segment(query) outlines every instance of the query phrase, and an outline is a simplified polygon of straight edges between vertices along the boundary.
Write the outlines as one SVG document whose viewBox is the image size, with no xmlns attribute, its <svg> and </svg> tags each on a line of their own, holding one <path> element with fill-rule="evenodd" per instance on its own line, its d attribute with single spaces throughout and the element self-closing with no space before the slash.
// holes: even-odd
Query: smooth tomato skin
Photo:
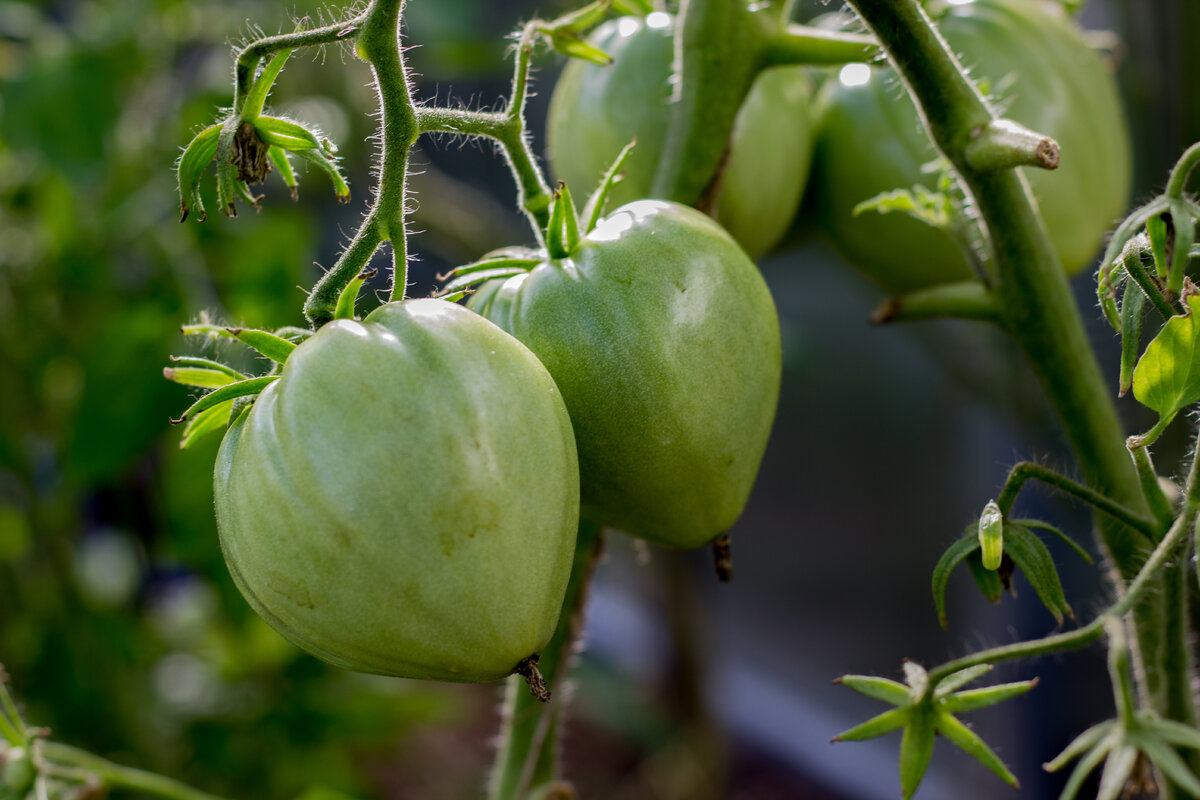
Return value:
<svg viewBox="0 0 1200 800">
<path fill-rule="evenodd" d="M 601 221 L 568 258 L 544 263 L 479 294 L 472 306 L 525 343 L 543 362 L 561 389 L 576 432 L 583 505 L 595 518 L 635 536 L 673 547 L 698 547 L 732 527 L 745 506 L 764 451 L 777 404 L 781 372 L 779 324 L 771 295 L 755 265 L 730 237 L 706 215 L 678 204 L 648 199 L 623 206 Z"/>
<path fill-rule="evenodd" d="M 547 147 L 552 171 L 578 194 L 594 190 L 623 147 L 636 137 L 636 146 L 624 166 L 624 179 L 612 189 L 608 202 L 609 209 L 650 195 L 655 170 L 660 160 L 671 115 L 669 106 L 674 20 L 661 12 L 643 20 L 632 16 L 610 21 L 599 28 L 588 40 L 611 55 L 614 62 L 605 68 L 575 58 L 565 66 L 552 95 L 547 126 Z M 801 66 L 766 69 L 753 86 L 736 118 L 729 155 L 713 215 L 753 258 L 764 254 L 782 238 L 795 214 L 808 176 L 815 129 L 807 73 Z"/>
<path fill-rule="evenodd" d="M 1062 161 L 1057 171 L 1024 168 L 1053 244 L 1068 274 L 1074 275 L 1091 264 L 1106 232 L 1126 208 L 1132 181 L 1129 136 L 1116 85 L 1108 67 L 1065 17 L 1028 0 L 979 0 L 950 8 L 937 26 L 975 79 L 986 79 L 999 98 L 999 113 L 1059 141 Z M 955 244 L 940 232 L 902 214 L 866 212 L 855 219 L 851 211 L 860 202 L 886 191 L 921 183 L 932 188 L 934 177 L 921 172 L 921 166 L 937 158 L 910 97 L 890 70 L 872 68 L 868 82 L 853 86 L 835 78 L 824 85 L 818 104 L 822 114 L 813 175 L 813 204 L 824 228 L 847 260 L 888 292 L 901 293 L 975 277 Z"/>
<path fill-rule="evenodd" d="M 215 469 L 216 514 L 223 552 L 236 583 L 255 610 L 291 642 L 332 664 L 356 671 L 453 681 L 485 681 L 504 677 L 522 659 L 540 651 L 555 629 L 571 567 L 578 516 L 578 471 L 572 430 L 559 389 L 532 353 L 506 333 L 463 308 L 440 300 L 413 300 L 381 306 L 361 323 L 343 319 L 325 325 L 290 356 L 280 377 L 226 433 Z"/>
</svg>

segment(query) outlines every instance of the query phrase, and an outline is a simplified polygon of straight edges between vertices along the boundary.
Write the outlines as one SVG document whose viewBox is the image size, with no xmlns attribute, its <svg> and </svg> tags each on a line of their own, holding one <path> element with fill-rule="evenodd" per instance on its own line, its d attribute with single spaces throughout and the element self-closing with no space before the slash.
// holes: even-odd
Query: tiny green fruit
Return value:
<svg viewBox="0 0 1200 800">
<path fill-rule="evenodd" d="M 539 652 L 554 631 L 571 566 L 579 508 L 577 463 L 570 421 L 555 382 L 529 350 L 500 329 L 457 305 L 427 298 L 383 305 L 360 323 L 343 319 L 326 324 L 288 356 L 281 375 L 229 429 L 219 452 L 215 474 L 216 513 L 222 547 L 232 575 L 248 602 L 279 632 L 305 650 L 337 666 L 363 672 L 454 681 L 486 681 L 509 675 L 521 660 Z"/>
</svg>

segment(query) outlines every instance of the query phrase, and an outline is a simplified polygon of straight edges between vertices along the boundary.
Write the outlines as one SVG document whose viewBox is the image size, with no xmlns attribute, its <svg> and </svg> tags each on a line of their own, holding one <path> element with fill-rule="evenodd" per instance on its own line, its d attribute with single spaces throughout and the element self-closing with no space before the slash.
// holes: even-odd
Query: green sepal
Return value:
<svg viewBox="0 0 1200 800">
<path fill-rule="evenodd" d="M 350 203 L 351 195 L 349 187 L 336 162 L 329 157 L 322 149 L 308 149 L 293 152 L 319 168 L 330 180 L 333 186 L 337 200 L 341 204 Z"/>
<path fill-rule="evenodd" d="M 991 706 L 1025 693 L 1029 691 L 1039 684 L 1037 678 L 1026 681 L 998 685 L 963 691 L 947 696 L 943 701 L 943 708 L 950 713 L 961 713 Z"/>
<path fill-rule="evenodd" d="M 1132 280 L 1127 281 L 1120 310 L 1121 334 L 1121 353 L 1118 396 L 1122 397 L 1132 388 L 1134 371 L 1140 350 L 1140 345 L 1143 311 L 1146 298 L 1140 287 Z"/>
<path fill-rule="evenodd" d="M 248 376 L 220 362 L 210 359 L 200 357 L 188 356 L 177 357 L 175 356 L 170 356 L 170 361 L 183 367 L 192 367 L 220 371 L 227 375 L 234 380 L 243 380 L 250 376 Z"/>
<path fill-rule="evenodd" d="M 999 777 L 1012 788 L 1019 789 L 1019 783 L 1017 779 L 995 753 L 981 738 L 953 716 L 942 709 L 935 714 L 935 724 L 936 730 Z"/>
<path fill-rule="evenodd" d="M 313 132 L 301 124 L 284 118 L 262 116 L 253 120 L 253 125 L 258 136 L 269 145 L 280 147 L 285 150 L 297 153 L 307 150 L 322 149 L 321 142 Z"/>
<path fill-rule="evenodd" d="M 950 575 L 959 564 L 971 553 L 980 547 L 975 526 L 971 526 L 964 535 L 948 547 L 935 566 L 932 577 L 932 591 L 939 623 L 944 630 L 948 627 L 946 608 L 946 589 Z"/>
<path fill-rule="evenodd" d="M 612 0 L 612 7 L 620 14 L 630 16 L 646 16 L 654 11 L 654 7 L 649 0 Z"/>
<path fill-rule="evenodd" d="M 1156 214 L 1146 221 L 1146 230 L 1151 246 L 1156 272 L 1160 280 L 1165 281 L 1171 269 L 1166 256 L 1167 226 L 1162 214 Z"/>
<path fill-rule="evenodd" d="M 284 338 L 263 330 L 244 328 L 234 328 L 207 324 L 189 325 L 181 329 L 185 335 L 216 335 L 237 339 L 267 358 L 278 363 L 284 363 L 298 345 Z"/>
<path fill-rule="evenodd" d="M 977 548 L 966 557 L 965 563 L 977 587 L 986 600 L 993 604 L 999 603 L 1006 589 L 1011 591 L 1011 584 L 1007 576 L 1002 577 L 1001 571 L 988 570 L 983 566 L 980 552 Z"/>
<path fill-rule="evenodd" d="M 522 265 L 514 265 L 505 267 L 498 267 L 471 272 L 457 277 L 445 285 L 435 296 L 445 299 L 447 295 L 463 290 L 468 290 L 475 286 L 493 279 L 507 278 L 516 275 L 527 273 L 529 269 Z"/>
<path fill-rule="evenodd" d="M 1200 781 L 1172 747 L 1148 731 L 1133 730 L 1127 736 L 1162 772 L 1169 780 L 1192 797 L 1200 797 Z"/>
<path fill-rule="evenodd" d="M 889 733 L 904 727 L 908 721 L 910 709 L 906 708 L 894 708 L 884 712 L 835 736 L 831 741 L 835 742 L 848 741 L 863 741 Z"/>
<path fill-rule="evenodd" d="M 1170 204 L 1170 221 L 1167 227 L 1167 237 L 1169 260 L 1168 290 L 1177 295 L 1181 293 L 1187 264 L 1190 258 L 1190 251 L 1195 239 L 1195 226 L 1193 218 L 1182 200 L 1172 200 Z"/>
<path fill-rule="evenodd" d="M 163 377 L 173 382 L 192 387 L 211 389 L 227 385 L 238 380 L 224 371 L 205 368 L 187 367 L 167 367 L 163 369 Z"/>
<path fill-rule="evenodd" d="M 989 673 L 994 667 L 989 664 L 982 664 L 966 668 L 951 674 L 939 682 L 935 691 L 935 697 L 940 699 Z"/>
<path fill-rule="evenodd" d="M 1043 530 L 1055 536 L 1062 541 L 1082 558 L 1087 564 L 1094 564 L 1094 559 L 1081 545 L 1068 535 L 1056 527 L 1044 521 L 1035 519 L 1019 519 L 1012 522 L 1028 528 Z"/>
<path fill-rule="evenodd" d="M 1109 738 L 1099 744 L 1085 755 L 1081 759 L 1072 772 L 1058 800 L 1074 800 L 1087 778 L 1106 757 L 1111 749 L 1118 741 L 1116 735 L 1110 734 Z"/>
<path fill-rule="evenodd" d="M 931 760 L 934 743 L 935 730 L 933 707 L 923 705 L 909 708 L 909 721 L 905 728 L 901 743 L 899 763 L 899 771 L 903 800 L 911 798 L 918 788 Z"/>
<path fill-rule="evenodd" d="M 1160 420 L 1153 430 L 1160 432 L 1180 410 L 1200 400 L 1200 313 L 1200 296 L 1193 295 L 1186 299 L 1189 314 L 1172 317 L 1147 347 L 1134 370 L 1132 387 L 1136 400 L 1160 414 Z"/>
<path fill-rule="evenodd" d="M 522 254 L 491 256 L 486 256 L 481 260 L 457 267 L 450 271 L 448 275 L 461 276 L 486 270 L 509 268 L 522 268 L 522 271 L 528 271 L 545 260 L 544 255 L 531 250 L 529 255 Z M 445 276 L 438 276 L 444 279 Z"/>
<path fill-rule="evenodd" d="M 551 258 L 558 259 L 569 257 L 578 243 L 579 236 L 578 219 L 568 188 L 565 183 L 560 182 L 558 188 L 555 192 L 550 219 L 546 233 L 547 249 Z"/>
<path fill-rule="evenodd" d="M 1003 516 L 998 505 L 992 499 L 985 507 L 981 513 L 978 525 L 978 539 L 981 549 L 982 563 L 985 569 L 994 571 L 1000 568 L 1003 555 L 1004 535 L 1004 525 Z"/>
<path fill-rule="evenodd" d="M 1011 522 L 1006 525 L 1008 552 L 1016 565 L 1021 569 L 1029 583 L 1058 624 L 1062 625 L 1064 615 L 1073 619 L 1073 611 L 1065 599 L 1059 576 L 1051 555 L 1043 542 L 1034 534 L 1023 526 Z"/>
<path fill-rule="evenodd" d="M 283 148 L 276 146 L 269 146 L 268 156 L 275 168 L 279 173 L 285 184 L 289 189 L 293 201 L 298 201 L 298 182 L 286 152 Z"/>
<path fill-rule="evenodd" d="M 205 221 L 206 215 L 199 189 L 199 185 L 204 171 L 215 158 L 222 125 L 218 124 L 204 129 L 194 137 L 181 156 L 177 165 L 177 177 L 180 200 L 180 222 L 185 221 L 192 209 L 195 209 L 201 222 Z"/>
<path fill-rule="evenodd" d="M 227 400 L 200 412 L 188 421 L 180 445 L 180 449 L 188 449 L 200 439 L 209 433 L 226 429 L 234 406 L 234 400 Z"/>
<path fill-rule="evenodd" d="M 584 235 L 591 232 L 596 226 L 603 215 L 605 203 L 612 187 L 618 182 L 622 170 L 626 161 L 636 145 L 636 137 L 621 149 L 599 184 L 588 199 L 582 213 L 585 224 L 583 228 Z"/>
<path fill-rule="evenodd" d="M 593 45 L 578 34 L 568 30 L 556 29 L 550 32 L 548 36 L 551 45 L 554 50 L 566 56 L 581 59 L 602 66 L 607 66 L 612 63 L 612 57 L 605 51 Z"/>
<path fill-rule="evenodd" d="M 295 344 L 298 344 L 310 338 L 316 332 L 311 329 L 292 326 L 286 326 L 276 330 L 274 334 Z"/>
<path fill-rule="evenodd" d="M 908 704 L 910 695 L 908 687 L 901 683 L 883 677 L 863 675 L 846 675 L 834 680 L 835 684 L 843 685 L 863 695 L 895 705 Z"/>
<path fill-rule="evenodd" d="M 368 279 L 377 274 L 377 270 L 369 270 L 360 273 L 347 284 L 340 294 L 335 310 L 334 319 L 354 319 L 356 302 L 362 287 Z"/>
<path fill-rule="evenodd" d="M 218 202 L 224 215 L 233 218 L 237 216 L 235 200 L 236 194 L 236 168 L 233 163 L 233 151 L 234 141 L 240 123 L 237 117 L 230 116 L 221 127 L 216 148 L 217 174 L 217 190 Z"/>
<path fill-rule="evenodd" d="M 1071 761 L 1097 746 L 1114 729 L 1117 724 L 1116 720 L 1108 720 L 1092 726 L 1080 734 L 1057 756 L 1051 761 L 1044 764 L 1042 768 L 1049 772 L 1056 772 L 1062 768 Z"/>
<path fill-rule="evenodd" d="M 288 49 L 277 53 L 259 74 L 245 97 L 240 116 L 243 121 L 253 122 L 261 115 L 266 100 L 275 81 L 294 50 Z"/>
<path fill-rule="evenodd" d="M 1138 758 L 1138 749 L 1132 745 L 1126 744 L 1114 750 L 1108 757 L 1102 772 L 1096 800 L 1118 800 L 1122 794 Z"/>
<path fill-rule="evenodd" d="M 1144 713 L 1138 717 L 1140 725 L 1172 745 L 1200 750 L 1200 731 L 1188 725 L 1172 720 L 1160 718 L 1150 713 Z"/>
<path fill-rule="evenodd" d="M 177 419 L 171 419 L 172 424 L 177 424 L 192 419 L 204 411 L 226 401 L 258 394 L 268 385 L 279 378 L 276 374 L 262 377 L 251 378 L 222 387 L 200 398 Z"/>
</svg>

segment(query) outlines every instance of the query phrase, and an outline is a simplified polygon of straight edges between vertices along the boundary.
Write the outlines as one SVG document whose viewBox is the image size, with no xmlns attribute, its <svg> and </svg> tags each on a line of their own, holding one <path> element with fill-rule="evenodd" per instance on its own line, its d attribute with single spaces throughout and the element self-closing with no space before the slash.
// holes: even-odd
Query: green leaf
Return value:
<svg viewBox="0 0 1200 800">
<path fill-rule="evenodd" d="M 619 14 L 631 16 L 644 16 L 652 12 L 654 8 L 650 0 L 613 0 L 612 6 Z"/>
<path fill-rule="evenodd" d="M 992 499 L 985 507 L 980 515 L 978 527 L 978 539 L 981 550 L 982 565 L 986 569 L 994 571 L 999 569 L 1003 555 L 1003 533 L 1004 529 L 1003 516 L 996 502 Z"/>
<path fill-rule="evenodd" d="M 606 200 L 611 189 L 617 182 L 626 161 L 636 145 L 636 137 L 622 148 L 603 177 L 599 185 L 586 202 L 582 215 L 585 222 L 583 231 L 585 235 L 593 230 L 603 215 Z"/>
<path fill-rule="evenodd" d="M 934 743 L 935 730 L 933 709 L 926 706 L 912 707 L 909 721 L 904 730 L 900 751 L 899 770 L 903 799 L 907 800 L 916 792 L 931 760 Z"/>
<path fill-rule="evenodd" d="M 1064 615 L 1073 619 L 1073 612 L 1065 598 L 1059 577 L 1050 552 L 1039 538 L 1023 526 L 1010 522 L 1006 527 L 1009 554 L 1013 560 L 1021 569 L 1030 584 L 1058 624 L 1062 624 Z"/>
<path fill-rule="evenodd" d="M 206 215 L 199 191 L 199 185 L 205 169 L 211 164 L 215 157 L 222 126 L 218 124 L 205 129 L 195 136 L 180 158 L 177 167 L 178 190 L 180 195 L 180 204 L 181 222 L 185 221 L 192 209 L 196 210 L 200 221 L 205 221 Z"/>
<path fill-rule="evenodd" d="M 1037 678 L 1027 681 L 1003 684 L 955 693 L 945 698 L 942 703 L 943 707 L 950 713 L 961 713 L 991 706 L 1028 692 L 1038 684 Z"/>
<path fill-rule="evenodd" d="M 941 698 L 951 693 L 989 673 L 994 667 L 989 664 L 981 664 L 958 671 L 948 676 L 939 683 L 935 692 L 935 696 Z"/>
<path fill-rule="evenodd" d="M 832 739 L 833 742 L 848 741 L 860 741 L 878 737 L 899 729 L 905 725 L 908 720 L 909 714 L 909 708 L 893 708 L 839 734 Z"/>
<path fill-rule="evenodd" d="M 223 431 L 227 427 L 235 400 L 227 400 L 198 413 L 195 417 L 189 420 L 180 444 L 180 449 L 188 449 L 207 434 L 217 431 Z"/>
<path fill-rule="evenodd" d="M 964 536 L 957 540 L 945 551 L 934 569 L 932 579 L 932 590 L 939 622 L 944 631 L 947 627 L 947 620 L 945 594 L 948 581 L 950 576 L 959 563 L 973 551 L 979 548 L 978 536 L 973 525 Z"/>
<path fill-rule="evenodd" d="M 981 738 L 953 716 L 945 711 L 939 711 L 935 719 L 936 730 L 965 752 L 973 757 L 1014 789 L 1019 789 L 1019 783 L 1017 779 L 995 753 Z"/>
<path fill-rule="evenodd" d="M 906 705 L 909 701 L 909 687 L 899 682 L 878 676 L 856 675 L 845 675 L 835 680 L 835 684 L 843 685 L 869 697 L 895 705 Z"/>
<path fill-rule="evenodd" d="M 217 388 L 234 382 L 238 380 L 223 371 L 205 368 L 183 367 L 167 367 L 162 370 L 165 379 L 184 385 L 202 388 Z"/>
<path fill-rule="evenodd" d="M 1044 521 L 1033 519 L 1022 519 L 1018 520 L 1014 520 L 1015 523 L 1030 528 L 1042 530 L 1049 532 L 1061 540 L 1082 558 L 1087 564 L 1094 564 L 1094 560 L 1086 550 L 1072 538 L 1054 526 Z"/>
<path fill-rule="evenodd" d="M 1138 401 L 1159 413 L 1161 426 L 1172 418 L 1182 409 L 1200 400 L 1200 314 L 1196 313 L 1200 306 L 1200 296 L 1189 296 L 1186 301 L 1190 314 L 1172 317 L 1147 347 L 1135 369 L 1133 379 L 1133 392 Z"/>
<path fill-rule="evenodd" d="M 258 394 L 268 385 L 279 378 L 276 375 L 248 379 L 219 388 L 197 400 L 181 417 L 171 421 L 177 423 L 193 418 L 204 411 L 226 401 Z"/>
<path fill-rule="evenodd" d="M 1129 280 L 1126 285 L 1120 312 L 1121 330 L 1121 353 L 1119 387 L 1119 397 L 1125 395 L 1132 386 L 1134 369 L 1140 350 L 1141 331 L 1143 312 L 1146 297 L 1135 281 Z"/>
<path fill-rule="evenodd" d="M 1170 269 L 1167 286 L 1168 290 L 1178 295 L 1181 291 L 1187 264 L 1190 258 L 1190 250 L 1195 239 L 1195 226 L 1194 221 L 1185 203 L 1180 200 L 1172 200 L 1170 207 L 1171 217 L 1167 226 L 1167 254 L 1169 258 Z"/>
</svg>

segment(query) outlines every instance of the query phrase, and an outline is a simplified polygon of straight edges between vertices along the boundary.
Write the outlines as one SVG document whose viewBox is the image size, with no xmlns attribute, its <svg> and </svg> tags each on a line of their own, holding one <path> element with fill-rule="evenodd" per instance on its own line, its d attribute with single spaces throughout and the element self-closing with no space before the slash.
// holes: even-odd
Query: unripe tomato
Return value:
<svg viewBox="0 0 1200 800">
<path fill-rule="evenodd" d="M 671 117 L 670 106 L 674 19 L 659 11 L 645 18 L 627 17 L 607 22 L 588 40 L 614 58 L 610 65 L 602 66 L 576 59 L 566 65 L 555 87 L 550 104 L 547 134 L 548 153 L 553 172 L 577 193 L 592 191 L 624 146 L 636 137 L 636 145 L 624 166 L 624 180 L 614 187 L 609 197 L 610 208 L 650 196 L 655 170 L 660 160 Z M 813 135 L 808 79 L 802 67 L 766 69 L 754 84 L 737 117 L 714 216 L 753 258 L 763 254 L 780 240 L 795 214 L 809 173 Z"/>
<path fill-rule="evenodd" d="M 755 265 L 721 227 L 700 212 L 675 203 L 647 200 L 624 205 L 599 223 L 566 258 L 548 260 L 530 271 L 479 292 L 473 307 L 524 342 L 546 366 L 561 389 L 575 429 L 579 455 L 582 502 L 595 519 L 640 537 L 674 547 L 696 547 L 726 531 L 738 518 L 748 498 L 770 432 L 780 384 L 780 333 L 773 300 Z"/>
<path fill-rule="evenodd" d="M 1057 170 L 1024 169 L 1056 250 L 1069 275 L 1090 265 L 1108 229 L 1127 207 L 1131 177 L 1129 137 L 1115 82 L 1106 64 L 1065 17 L 1031 0 L 975 0 L 947 7 L 937 26 L 975 79 L 990 84 L 993 103 L 1002 115 L 1059 141 L 1062 161 Z M 937 157 L 909 96 L 890 69 L 853 65 L 823 87 L 820 103 L 824 111 L 817 142 L 813 200 L 822 225 L 846 259 L 884 289 L 898 294 L 936 284 L 970 279 L 974 275 L 959 248 L 942 232 L 899 213 L 851 215 L 855 205 L 880 193 L 917 184 L 933 187 L 935 178 L 920 169 Z"/>
<path fill-rule="evenodd" d="M 298 347 L 283 366 L 282 375 L 226 433 L 215 471 L 216 516 L 223 550 L 233 578 L 249 602 L 276 630 L 307 651 L 335 665 L 357 671 L 454 681 L 484 681 L 502 677 L 545 645 L 555 628 L 571 566 L 578 515 L 578 471 L 570 421 L 555 383 L 533 354 L 509 335 L 461 307 L 438 300 L 414 300 L 382 306 L 361 322 L 334 320 Z"/>
</svg>

